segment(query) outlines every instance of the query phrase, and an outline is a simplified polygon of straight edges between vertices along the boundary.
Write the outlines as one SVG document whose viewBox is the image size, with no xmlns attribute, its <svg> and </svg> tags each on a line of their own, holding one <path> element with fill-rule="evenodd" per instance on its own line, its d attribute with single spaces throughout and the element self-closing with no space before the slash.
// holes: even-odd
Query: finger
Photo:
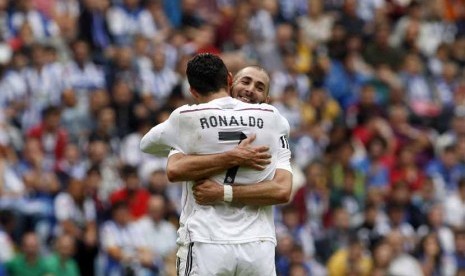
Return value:
<svg viewBox="0 0 465 276">
<path fill-rule="evenodd" d="M 269 147 L 267 146 L 261 146 L 254 148 L 255 151 L 259 153 L 265 152 L 269 151 Z"/>
<path fill-rule="evenodd" d="M 245 139 L 241 141 L 242 142 L 238 144 L 242 146 L 247 146 L 253 142 L 256 138 L 256 134 L 252 134 Z"/>
<path fill-rule="evenodd" d="M 273 157 L 270 154 L 266 153 L 260 153 L 262 154 L 257 154 L 256 157 L 257 160 L 269 160 Z"/>
<path fill-rule="evenodd" d="M 255 164 L 251 166 L 252 169 L 260 171 L 262 171 L 267 167 L 257 164 Z"/>
<path fill-rule="evenodd" d="M 262 165 L 267 165 L 271 164 L 271 161 L 267 160 L 258 160 L 257 159 L 256 164 L 260 165 L 264 166 Z"/>
</svg>

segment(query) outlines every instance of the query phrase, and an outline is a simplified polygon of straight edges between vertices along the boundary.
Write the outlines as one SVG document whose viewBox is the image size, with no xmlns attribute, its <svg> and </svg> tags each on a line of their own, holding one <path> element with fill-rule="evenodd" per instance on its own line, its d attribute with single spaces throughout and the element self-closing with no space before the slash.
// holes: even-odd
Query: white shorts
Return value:
<svg viewBox="0 0 465 276">
<path fill-rule="evenodd" d="M 236 244 L 229 244 L 191 243 L 187 246 L 182 246 L 178 249 L 177 256 L 177 276 L 184 276 L 190 275 L 201 276 L 275 276 L 275 245 L 269 241 L 259 241 L 255 242 Z"/>
</svg>

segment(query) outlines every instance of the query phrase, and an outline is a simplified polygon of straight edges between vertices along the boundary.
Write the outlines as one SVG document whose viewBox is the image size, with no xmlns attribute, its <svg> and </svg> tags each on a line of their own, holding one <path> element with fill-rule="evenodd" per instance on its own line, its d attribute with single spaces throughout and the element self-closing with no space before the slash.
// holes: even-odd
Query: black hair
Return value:
<svg viewBox="0 0 465 276">
<path fill-rule="evenodd" d="M 228 71 L 224 63 L 218 56 L 207 53 L 199 54 L 194 57 L 188 61 L 187 66 L 186 72 L 188 80 L 190 86 L 197 91 L 200 95 L 205 96 L 218 91 L 222 88 L 228 89 Z"/>
<path fill-rule="evenodd" d="M 137 176 L 137 168 L 135 166 L 129 165 L 125 165 L 121 168 L 120 173 L 122 178 L 124 179 L 130 176 Z"/>
<path fill-rule="evenodd" d="M 129 209 L 129 207 L 127 202 L 123 200 L 122 200 L 115 202 L 111 207 L 111 214 L 113 215 L 118 211 L 122 209 Z"/>
<path fill-rule="evenodd" d="M 48 106 L 42 110 L 42 117 L 45 118 L 51 115 L 57 115 L 61 113 L 61 109 L 60 107 L 51 105 L 52 106 Z"/>
</svg>

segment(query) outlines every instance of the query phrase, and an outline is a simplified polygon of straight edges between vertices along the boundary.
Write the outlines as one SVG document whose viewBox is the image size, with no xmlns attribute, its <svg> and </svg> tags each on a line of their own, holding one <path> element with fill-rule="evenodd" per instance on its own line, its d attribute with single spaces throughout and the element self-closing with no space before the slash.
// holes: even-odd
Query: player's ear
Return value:
<svg viewBox="0 0 465 276">
<path fill-rule="evenodd" d="M 233 76 L 231 72 L 228 72 L 228 80 L 227 78 L 228 83 L 228 87 L 231 88 L 233 80 Z"/>
<path fill-rule="evenodd" d="M 190 86 L 189 91 L 190 93 L 195 100 L 196 100 L 198 99 L 200 95 L 199 94 L 196 90 L 191 87 Z"/>
<path fill-rule="evenodd" d="M 270 96 L 266 96 L 265 101 L 265 103 L 270 104 L 271 100 Z"/>
</svg>

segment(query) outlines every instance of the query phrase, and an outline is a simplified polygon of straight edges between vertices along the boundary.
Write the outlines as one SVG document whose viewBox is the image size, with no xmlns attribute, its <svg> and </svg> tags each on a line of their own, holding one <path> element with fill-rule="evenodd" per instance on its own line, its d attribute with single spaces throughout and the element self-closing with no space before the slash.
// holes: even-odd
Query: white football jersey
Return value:
<svg viewBox="0 0 465 276">
<path fill-rule="evenodd" d="M 141 149 L 145 152 L 157 155 L 166 156 L 172 148 L 186 154 L 211 154 L 224 152 L 233 149 L 243 139 L 252 134 L 256 134 L 254 145 L 268 145 L 272 156 L 271 163 L 262 171 L 239 167 L 233 168 L 211 178 L 217 182 L 223 184 L 239 183 L 245 185 L 273 179 L 277 167 L 291 171 L 289 159 L 290 153 L 288 141 L 289 125 L 287 121 L 273 106 L 266 104 L 250 104 L 228 97 L 224 97 L 212 101 L 208 103 L 181 107 L 172 112 L 168 120 L 154 127 L 142 138 Z M 191 242 L 222 243 L 241 243 L 262 240 L 269 240 L 276 244 L 274 223 L 271 206 L 254 206 L 223 202 L 210 207 L 196 204 L 192 192 L 192 182 L 185 182 L 183 188 L 183 207 L 180 220 L 179 242 L 183 244 Z"/>
</svg>

